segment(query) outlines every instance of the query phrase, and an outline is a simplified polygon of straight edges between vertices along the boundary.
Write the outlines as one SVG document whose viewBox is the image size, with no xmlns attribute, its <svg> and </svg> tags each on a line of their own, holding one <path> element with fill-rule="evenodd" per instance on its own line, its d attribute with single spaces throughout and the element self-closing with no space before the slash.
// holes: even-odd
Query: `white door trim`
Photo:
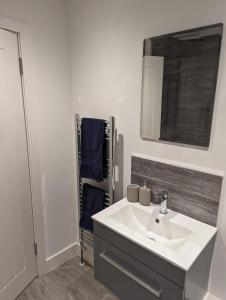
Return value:
<svg viewBox="0 0 226 300">
<path fill-rule="evenodd" d="M 39 275 L 44 274 L 48 271 L 46 263 L 45 242 L 44 230 L 43 213 L 41 189 L 41 180 L 40 173 L 38 136 L 37 134 L 35 108 L 33 89 L 33 71 L 32 64 L 33 66 L 32 53 L 32 35 L 29 30 L 29 24 L 25 22 L 5 17 L 0 16 L 0 28 L 6 29 L 15 32 L 19 34 L 19 48 L 20 54 L 23 59 L 23 67 L 24 73 L 22 86 L 24 98 L 25 118 L 27 131 L 28 149 L 30 172 L 32 205 L 34 226 L 34 237 L 37 244 L 37 249 L 38 253 L 36 258 L 37 260 L 37 270 Z"/>
</svg>

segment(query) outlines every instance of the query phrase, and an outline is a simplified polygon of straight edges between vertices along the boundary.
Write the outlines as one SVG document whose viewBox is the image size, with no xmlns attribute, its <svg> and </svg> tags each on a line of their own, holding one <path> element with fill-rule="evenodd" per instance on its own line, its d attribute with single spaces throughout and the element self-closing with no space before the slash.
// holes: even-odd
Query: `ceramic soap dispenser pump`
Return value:
<svg viewBox="0 0 226 300">
<path fill-rule="evenodd" d="M 150 205 L 151 197 L 151 190 L 148 186 L 147 188 L 146 180 L 144 184 L 141 188 L 140 186 L 139 193 L 139 201 L 141 205 L 148 206 Z"/>
</svg>

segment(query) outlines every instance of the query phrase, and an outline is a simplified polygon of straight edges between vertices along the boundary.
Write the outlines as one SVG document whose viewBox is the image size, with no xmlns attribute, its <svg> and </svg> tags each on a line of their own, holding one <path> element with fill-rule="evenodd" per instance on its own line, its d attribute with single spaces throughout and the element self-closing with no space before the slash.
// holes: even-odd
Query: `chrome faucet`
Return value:
<svg viewBox="0 0 226 300">
<path fill-rule="evenodd" d="M 163 214 L 167 214 L 167 208 L 168 196 L 168 192 L 166 191 L 162 191 L 158 193 L 156 197 L 160 204 L 160 213 Z"/>
</svg>

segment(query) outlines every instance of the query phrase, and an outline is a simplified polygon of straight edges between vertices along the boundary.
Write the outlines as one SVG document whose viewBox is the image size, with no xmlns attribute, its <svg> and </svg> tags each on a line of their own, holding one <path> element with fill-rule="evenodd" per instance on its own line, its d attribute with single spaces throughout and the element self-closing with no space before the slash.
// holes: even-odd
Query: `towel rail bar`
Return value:
<svg viewBox="0 0 226 300">
<path fill-rule="evenodd" d="M 82 229 L 81 232 L 82 234 L 88 236 L 92 239 L 93 237 L 93 233 L 91 231 L 84 229 Z"/>
<path fill-rule="evenodd" d="M 76 120 L 77 122 L 81 122 L 82 120 L 82 119 L 79 115 L 79 114 L 74 115 L 76 116 Z M 111 119 L 110 121 L 104 120 L 105 122 L 105 124 L 110 124 L 111 123 Z M 111 118 L 112 118 L 112 117 L 111 116 Z"/>
<path fill-rule="evenodd" d="M 107 147 L 106 146 L 107 151 L 106 164 L 104 169 L 104 173 L 106 178 L 105 187 L 106 192 L 105 193 L 105 207 L 111 206 L 114 202 L 114 150 L 115 140 L 114 142 L 115 136 L 115 121 L 114 117 L 110 117 L 109 120 L 105 120 L 105 139 Z M 79 203 L 78 208 L 79 218 L 82 212 L 83 206 L 82 200 L 84 179 L 80 175 L 81 151 L 81 125 L 82 119 L 79 114 L 74 115 L 75 125 L 75 131 L 77 159 L 77 187 Z M 86 247 L 83 245 L 86 243 L 93 249 L 93 233 L 80 227 L 79 233 L 81 254 L 81 265 L 84 262 L 83 251 Z"/>
<path fill-rule="evenodd" d="M 91 240 L 92 242 L 93 240 L 93 235 L 94 234 L 90 235 L 85 232 L 86 233 L 82 232 L 82 234 L 81 232 L 82 236 L 86 238 Z"/>
</svg>

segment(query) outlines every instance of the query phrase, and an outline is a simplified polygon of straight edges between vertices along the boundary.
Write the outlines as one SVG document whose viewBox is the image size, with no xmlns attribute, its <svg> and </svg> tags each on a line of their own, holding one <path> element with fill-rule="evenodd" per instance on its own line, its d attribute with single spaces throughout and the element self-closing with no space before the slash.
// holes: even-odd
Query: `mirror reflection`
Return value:
<svg viewBox="0 0 226 300">
<path fill-rule="evenodd" d="M 144 39 L 143 53 L 142 105 L 141 116 L 141 137 L 145 139 L 164 141 L 207 147 L 209 146 L 217 77 L 222 35 L 223 24 L 216 24 L 195 29 Z"/>
</svg>

